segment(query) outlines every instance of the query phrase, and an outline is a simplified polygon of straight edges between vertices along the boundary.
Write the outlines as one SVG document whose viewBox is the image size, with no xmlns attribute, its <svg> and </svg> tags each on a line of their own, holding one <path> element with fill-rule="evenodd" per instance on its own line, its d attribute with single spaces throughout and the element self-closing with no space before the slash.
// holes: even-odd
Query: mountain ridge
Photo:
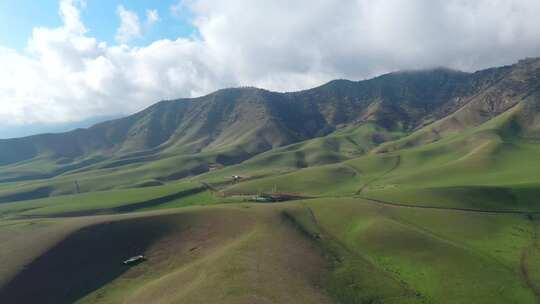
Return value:
<svg viewBox="0 0 540 304">
<path fill-rule="evenodd" d="M 380 136 L 381 132 L 401 132 L 411 134 L 426 129 L 431 129 L 416 139 L 378 150 L 382 152 L 436 140 L 445 134 L 478 125 L 510 109 L 529 94 L 534 97 L 538 89 L 535 85 L 540 84 L 540 58 L 531 58 L 511 65 L 468 73 L 443 68 L 415 71 L 403 71 L 385 74 L 371 79 L 358 81 L 334 80 L 317 87 L 295 92 L 280 93 L 252 87 L 222 89 L 204 96 L 161 101 L 133 115 L 97 124 L 89 128 L 56 134 L 45 134 L 13 139 L 0 140 L 0 173 L 4 174 L 2 181 L 12 181 L 51 177 L 74 170 L 83 170 L 107 159 L 116 160 L 117 164 L 134 163 L 178 155 L 211 155 L 205 162 L 215 162 L 225 165 L 234 164 L 271 149 L 325 136 L 347 126 L 375 125 L 378 132 L 371 134 L 373 143 L 380 145 L 390 137 Z M 36 174 L 35 163 L 47 163 L 44 170 Z M 533 116 L 530 126 L 536 124 Z"/>
</svg>

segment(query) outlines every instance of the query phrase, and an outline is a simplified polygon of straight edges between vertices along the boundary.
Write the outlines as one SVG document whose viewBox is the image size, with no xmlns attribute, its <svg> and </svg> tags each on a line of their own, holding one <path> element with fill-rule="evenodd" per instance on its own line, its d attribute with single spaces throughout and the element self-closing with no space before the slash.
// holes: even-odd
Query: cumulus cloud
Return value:
<svg viewBox="0 0 540 304">
<path fill-rule="evenodd" d="M 117 30 L 116 36 L 116 40 L 121 43 L 126 43 L 135 38 L 138 38 L 142 36 L 141 26 L 138 15 L 134 12 L 126 9 L 120 4 L 117 8 L 117 13 L 120 18 L 121 22 L 120 26 Z"/>
<path fill-rule="evenodd" d="M 536 16 L 540 9 L 540 2 L 536 0 L 440 0 L 354 0 L 337 2 L 332 0 L 263 1 L 245 0 L 198 0 L 180 1 L 179 9 L 190 10 L 197 34 L 191 37 L 156 41 L 144 47 L 130 47 L 124 43 L 143 35 L 139 17 L 121 6 L 117 9 L 122 22 L 117 35 L 119 45 L 110 46 L 91 37 L 80 17 L 84 3 L 72 0 L 61 0 L 59 10 L 64 26 L 57 28 L 35 28 L 25 53 L 0 47 L 0 120 L 20 123 L 43 122 L 59 122 L 81 120 L 94 115 L 131 113 L 162 99 L 196 96 L 227 86 L 252 85 L 281 91 L 307 88 L 335 78 L 361 79 L 400 69 L 414 69 L 444 66 L 470 71 L 487 67 L 512 63 L 523 57 L 540 55 L 540 19 Z M 158 21 L 160 15 L 147 12 L 145 22 Z"/>
</svg>

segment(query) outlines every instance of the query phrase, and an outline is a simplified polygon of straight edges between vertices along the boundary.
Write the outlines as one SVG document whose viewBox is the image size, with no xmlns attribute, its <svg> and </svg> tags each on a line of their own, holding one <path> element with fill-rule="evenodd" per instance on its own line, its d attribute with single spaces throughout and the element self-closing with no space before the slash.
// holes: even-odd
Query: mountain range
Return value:
<svg viewBox="0 0 540 304">
<path fill-rule="evenodd" d="M 540 104 L 540 59 L 529 58 L 512 65 L 468 73 L 442 68 L 427 70 L 397 72 L 362 81 L 334 80 L 313 89 L 287 93 L 278 93 L 251 87 L 223 89 L 202 97 L 161 101 L 140 112 L 127 117 L 100 123 L 91 127 L 58 134 L 45 134 L 13 139 L 0 140 L 0 182 L 39 181 L 45 178 L 74 176 L 98 170 L 148 170 L 143 177 L 154 181 L 168 181 L 208 172 L 211 167 L 238 164 L 264 152 L 289 145 L 327 137 L 330 142 L 333 133 L 346 131 L 361 137 L 348 136 L 347 143 L 328 143 L 330 154 L 307 163 L 300 156 L 296 161 L 298 167 L 339 161 L 349 157 L 340 152 L 340 146 L 351 145 L 355 156 L 371 152 L 381 153 L 433 142 L 451 134 L 473 128 L 510 111 L 516 112 L 507 131 L 517 136 L 535 139 L 540 136 L 538 111 Z M 103 189 L 119 186 L 129 186 L 125 184 L 95 184 L 90 188 Z M 154 163 L 158 164 L 158 169 L 147 168 Z"/>
</svg>

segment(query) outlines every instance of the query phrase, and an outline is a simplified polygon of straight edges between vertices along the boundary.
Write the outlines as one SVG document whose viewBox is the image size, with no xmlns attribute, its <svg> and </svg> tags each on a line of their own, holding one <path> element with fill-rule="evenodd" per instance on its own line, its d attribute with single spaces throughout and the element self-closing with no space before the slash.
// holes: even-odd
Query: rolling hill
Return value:
<svg viewBox="0 0 540 304">
<path fill-rule="evenodd" d="M 535 100 L 538 89 L 538 59 L 527 59 L 515 65 L 470 73 L 441 69 L 425 71 L 398 72 L 363 81 L 336 80 L 311 90 L 289 93 L 277 93 L 255 88 L 224 89 L 200 98 L 162 101 L 134 115 L 62 134 L 47 134 L 15 139 L 0 140 L 0 182 L 38 181 L 57 177 L 61 180 L 68 176 L 73 180 L 88 178 L 98 171 L 100 177 L 110 172 L 129 171 L 139 182 L 144 180 L 170 181 L 205 172 L 216 166 L 226 166 L 239 163 L 263 152 L 296 143 L 303 147 L 295 150 L 298 167 L 334 162 L 367 153 L 374 148 L 381 152 L 435 141 L 446 135 L 477 126 L 528 99 Z M 534 113 L 520 118 L 521 132 L 535 137 L 537 127 Z M 105 178 L 91 186 L 89 191 L 134 184 L 131 178 L 127 184 L 116 184 Z M 312 146 L 321 151 L 319 156 L 312 156 L 306 161 L 301 158 Z M 52 190 L 41 184 L 39 193 L 60 194 L 65 192 Z M 530 113 L 535 101 L 526 103 L 521 113 Z M 296 148 L 286 147 L 289 153 Z M 41 195 L 30 195 L 23 198 L 37 197 Z"/>
<path fill-rule="evenodd" d="M 38 299 L 45 303 L 402 303 L 538 303 L 540 299 L 540 246 L 538 240 L 540 203 L 540 59 L 531 58 L 508 66 L 467 73 L 445 69 L 395 72 L 364 81 L 335 80 L 316 88 L 298 92 L 280 93 L 254 88 L 225 89 L 198 98 L 163 101 L 128 117 L 61 134 L 47 134 L 0 141 L 0 242 L 7 245 L 0 246 L 0 302 L 32 303 Z M 288 194 L 297 199 L 280 203 L 258 204 L 250 199 L 259 194 Z M 133 267 L 122 267 L 123 258 L 144 253 L 149 260 Z M 240 181 L 232 181 L 231 175 L 241 175 Z M 35 293 L 25 292 L 33 285 Z M 48 274 L 49 281 L 39 283 Z"/>
</svg>

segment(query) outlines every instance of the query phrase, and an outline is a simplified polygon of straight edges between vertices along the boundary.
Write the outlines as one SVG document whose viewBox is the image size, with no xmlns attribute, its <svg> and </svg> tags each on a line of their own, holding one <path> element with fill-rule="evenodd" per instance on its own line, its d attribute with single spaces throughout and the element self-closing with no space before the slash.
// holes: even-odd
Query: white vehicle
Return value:
<svg viewBox="0 0 540 304">
<path fill-rule="evenodd" d="M 138 255 L 133 257 L 132 257 L 124 261 L 123 262 L 124 265 L 129 265 L 136 264 L 145 260 L 147 259 L 142 255 Z"/>
</svg>

